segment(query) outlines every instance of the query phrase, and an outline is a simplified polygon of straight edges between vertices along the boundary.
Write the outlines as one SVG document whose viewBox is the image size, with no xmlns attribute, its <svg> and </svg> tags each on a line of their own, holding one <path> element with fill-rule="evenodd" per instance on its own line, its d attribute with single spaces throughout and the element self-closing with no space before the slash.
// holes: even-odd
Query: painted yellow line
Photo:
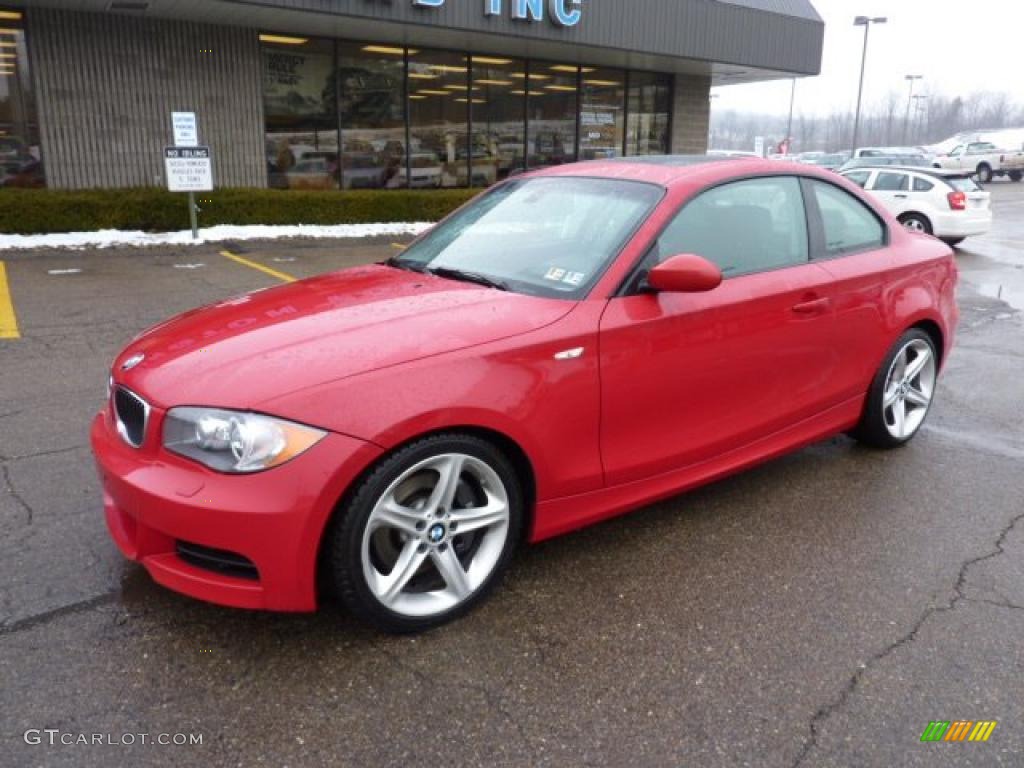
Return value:
<svg viewBox="0 0 1024 768">
<path fill-rule="evenodd" d="M 291 282 L 295 282 L 297 278 L 253 261 L 244 258 L 224 249 L 221 255 L 238 263 L 253 269 L 260 271 L 286 283 Z"/>
<path fill-rule="evenodd" d="M 20 335 L 6 274 L 5 262 L 0 261 L 0 339 L 19 339 Z"/>
</svg>

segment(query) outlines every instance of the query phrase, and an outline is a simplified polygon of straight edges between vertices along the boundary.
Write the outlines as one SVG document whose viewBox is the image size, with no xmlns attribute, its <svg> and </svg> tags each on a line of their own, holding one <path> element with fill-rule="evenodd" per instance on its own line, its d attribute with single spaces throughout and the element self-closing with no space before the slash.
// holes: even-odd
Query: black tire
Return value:
<svg viewBox="0 0 1024 768">
<path fill-rule="evenodd" d="M 886 380 L 898 353 L 910 342 L 916 340 L 925 341 L 937 362 L 938 355 L 934 342 L 930 336 L 919 328 L 912 328 L 905 332 L 889 350 L 874 377 L 868 392 L 860 422 L 849 434 L 858 441 L 873 448 L 884 449 L 892 449 L 906 444 L 916 435 L 918 430 L 904 439 L 897 438 L 890 433 L 886 425 L 883 403 Z"/>
<path fill-rule="evenodd" d="M 1009 171 L 1008 175 L 1011 181 L 1016 182 L 1020 182 L 1024 178 L 1024 174 L 1020 171 Z"/>
<path fill-rule="evenodd" d="M 933 230 L 930 220 L 922 214 L 916 213 L 907 213 L 899 216 L 899 221 L 905 228 L 931 235 Z"/>
<path fill-rule="evenodd" d="M 961 243 L 967 238 L 964 237 L 951 237 L 947 238 L 941 238 L 946 244 L 952 247 L 958 246 Z"/>
<path fill-rule="evenodd" d="M 445 433 L 431 436 L 406 445 L 384 459 L 361 480 L 339 510 L 327 534 L 325 550 L 328 556 L 327 569 L 339 599 L 353 614 L 389 633 L 402 634 L 421 632 L 461 617 L 483 601 L 499 582 L 520 540 L 524 517 L 524 495 L 516 471 L 505 455 L 491 443 L 479 437 L 455 433 Z M 497 474 L 504 486 L 508 499 L 509 517 L 507 537 L 497 563 L 486 580 L 461 602 L 445 612 L 424 617 L 412 617 L 389 609 L 373 593 L 363 572 L 361 555 L 364 530 L 379 498 L 407 470 L 430 457 L 449 453 L 467 454 L 484 462 Z"/>
<path fill-rule="evenodd" d="M 987 183 L 992 180 L 993 174 L 991 167 L 987 163 L 982 163 L 977 167 L 976 174 L 979 180 L 983 183 Z"/>
</svg>

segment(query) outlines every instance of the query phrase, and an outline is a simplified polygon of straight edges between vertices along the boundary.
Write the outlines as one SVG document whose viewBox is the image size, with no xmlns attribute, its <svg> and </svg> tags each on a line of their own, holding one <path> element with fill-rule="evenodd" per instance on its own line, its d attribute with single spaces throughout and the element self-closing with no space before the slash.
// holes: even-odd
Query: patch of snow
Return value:
<svg viewBox="0 0 1024 768">
<path fill-rule="evenodd" d="M 149 233 L 138 231 L 107 230 L 36 235 L 0 235 L 0 250 L 47 248 L 83 249 L 122 246 L 136 247 L 147 246 L 180 246 L 216 242 L 303 237 L 308 238 L 358 238 L 403 235 L 418 235 L 433 225 L 427 222 L 350 224 L 344 225 L 251 225 L 247 226 L 223 225 L 200 229 L 198 239 L 192 239 L 190 230 L 161 233 Z"/>
</svg>

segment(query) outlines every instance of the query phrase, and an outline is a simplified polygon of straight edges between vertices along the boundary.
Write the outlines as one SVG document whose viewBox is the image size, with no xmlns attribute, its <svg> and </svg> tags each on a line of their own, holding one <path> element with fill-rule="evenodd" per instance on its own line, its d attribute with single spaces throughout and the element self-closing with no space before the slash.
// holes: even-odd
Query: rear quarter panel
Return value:
<svg viewBox="0 0 1024 768">
<path fill-rule="evenodd" d="M 848 366 L 849 397 L 865 392 L 887 352 L 905 330 L 924 321 L 932 322 L 938 327 L 943 338 L 942 363 L 946 360 L 952 345 L 958 317 L 955 296 L 957 273 L 953 252 L 947 245 L 929 236 L 908 233 L 895 222 L 890 222 L 891 241 L 887 248 L 822 261 L 821 265 L 835 278 L 837 340 Z"/>
</svg>

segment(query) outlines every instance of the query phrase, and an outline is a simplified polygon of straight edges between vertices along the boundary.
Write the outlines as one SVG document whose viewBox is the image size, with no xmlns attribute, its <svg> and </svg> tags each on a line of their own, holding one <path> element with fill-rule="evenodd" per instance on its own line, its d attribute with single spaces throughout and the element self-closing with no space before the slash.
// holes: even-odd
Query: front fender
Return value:
<svg viewBox="0 0 1024 768">
<path fill-rule="evenodd" d="M 604 481 L 599 451 L 600 394 L 596 324 L 603 302 L 583 302 L 589 306 L 575 311 L 552 328 L 478 347 L 411 362 L 320 385 L 270 401 L 261 408 L 276 415 L 370 441 L 387 452 L 426 433 L 462 427 L 478 428 L 498 432 L 517 444 L 530 460 L 536 479 L 538 501 L 598 489 Z M 575 346 L 585 349 L 579 358 L 557 361 L 554 354 Z"/>
</svg>

